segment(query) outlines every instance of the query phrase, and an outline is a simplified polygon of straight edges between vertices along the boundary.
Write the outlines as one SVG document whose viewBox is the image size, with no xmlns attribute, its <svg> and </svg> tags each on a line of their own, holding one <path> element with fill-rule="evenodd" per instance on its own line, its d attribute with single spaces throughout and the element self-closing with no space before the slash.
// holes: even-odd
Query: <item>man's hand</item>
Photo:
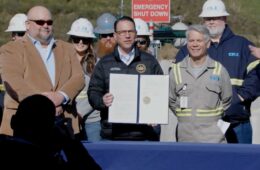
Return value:
<svg viewBox="0 0 260 170">
<path fill-rule="evenodd" d="M 255 47 L 251 45 L 249 45 L 249 49 L 250 49 L 252 55 L 253 55 L 259 59 L 260 59 L 260 48 Z"/>
<path fill-rule="evenodd" d="M 64 110 L 63 110 L 62 106 L 58 106 L 57 108 L 56 106 L 56 114 L 54 115 L 59 116 L 62 114 L 63 114 Z"/>
<path fill-rule="evenodd" d="M 56 107 L 61 106 L 61 105 L 63 102 L 65 98 L 64 97 L 61 93 L 57 92 L 44 92 L 41 94 L 47 97 L 54 103 Z"/>
<path fill-rule="evenodd" d="M 112 104 L 114 97 L 111 93 L 106 93 L 103 97 L 103 101 L 106 107 L 110 107 Z"/>
</svg>

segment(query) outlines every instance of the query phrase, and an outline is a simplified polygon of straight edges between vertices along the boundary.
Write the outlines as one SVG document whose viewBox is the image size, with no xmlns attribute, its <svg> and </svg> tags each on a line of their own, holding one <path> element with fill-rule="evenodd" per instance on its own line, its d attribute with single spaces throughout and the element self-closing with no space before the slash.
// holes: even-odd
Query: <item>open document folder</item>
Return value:
<svg viewBox="0 0 260 170">
<path fill-rule="evenodd" d="M 130 123 L 153 124 L 168 124 L 168 106 L 169 84 L 169 75 L 141 75 L 119 74 L 110 74 L 110 93 L 112 93 L 114 97 L 113 103 L 109 108 L 109 112 L 108 121 L 114 123 Z"/>
</svg>

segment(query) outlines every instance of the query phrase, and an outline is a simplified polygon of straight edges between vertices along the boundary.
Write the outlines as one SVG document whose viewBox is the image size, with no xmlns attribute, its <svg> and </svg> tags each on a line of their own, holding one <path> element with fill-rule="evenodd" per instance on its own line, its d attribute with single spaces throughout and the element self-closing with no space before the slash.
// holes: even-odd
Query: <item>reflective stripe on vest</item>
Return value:
<svg viewBox="0 0 260 170">
<path fill-rule="evenodd" d="M 0 91 L 5 91 L 5 88 L 3 84 L 0 84 Z"/>
<path fill-rule="evenodd" d="M 240 79 L 230 79 L 231 81 L 231 85 L 242 86 L 244 80 Z"/>
<path fill-rule="evenodd" d="M 256 67 L 260 62 L 260 60 L 258 60 L 251 62 L 247 67 L 247 73 L 248 73 Z"/>
<path fill-rule="evenodd" d="M 208 117 L 221 115 L 223 112 L 224 111 L 222 107 L 220 107 L 216 109 L 197 109 L 196 112 L 197 112 L 196 116 L 201 117 Z"/>
<path fill-rule="evenodd" d="M 220 75 L 221 73 L 222 65 L 219 63 L 215 61 L 214 66 L 215 64 L 215 67 L 213 71 L 213 75 Z"/>
<path fill-rule="evenodd" d="M 176 63 L 178 64 L 173 64 L 173 71 L 176 83 L 177 86 L 179 84 L 182 83 L 182 81 L 180 69 L 180 63 Z"/>
<path fill-rule="evenodd" d="M 256 67 L 260 62 L 259 60 L 257 60 L 255 61 L 250 63 L 247 68 L 247 73 L 248 73 Z M 231 84 L 234 85 L 238 86 L 242 86 L 244 80 L 243 79 L 239 79 L 233 78 L 234 79 L 229 79 L 231 80 Z"/>
<path fill-rule="evenodd" d="M 174 111 L 176 111 L 176 116 L 181 117 L 183 117 L 192 116 L 192 112 L 191 114 L 192 110 L 193 109 L 182 109 L 178 108 Z"/>
<path fill-rule="evenodd" d="M 221 115 L 223 112 L 224 111 L 222 107 L 220 107 L 216 109 L 197 109 L 196 112 L 196 116 L 199 117 L 212 117 Z M 192 109 L 178 109 L 180 108 L 176 109 L 176 116 L 181 117 L 188 117 L 192 116 Z"/>
</svg>

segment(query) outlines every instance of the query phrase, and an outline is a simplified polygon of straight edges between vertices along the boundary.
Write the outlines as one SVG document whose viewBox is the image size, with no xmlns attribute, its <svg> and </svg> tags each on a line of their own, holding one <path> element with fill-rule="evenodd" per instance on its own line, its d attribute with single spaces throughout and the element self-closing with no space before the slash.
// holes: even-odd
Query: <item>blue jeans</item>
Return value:
<svg viewBox="0 0 260 170">
<path fill-rule="evenodd" d="M 228 143 L 237 143 L 252 144 L 252 127 L 250 121 L 245 122 L 232 124 L 231 124 L 226 134 L 226 138 Z"/>
<path fill-rule="evenodd" d="M 91 142 L 100 141 L 101 139 L 100 133 L 101 129 L 100 121 L 96 121 L 98 122 L 85 123 L 85 130 L 87 138 L 87 140 Z"/>
</svg>

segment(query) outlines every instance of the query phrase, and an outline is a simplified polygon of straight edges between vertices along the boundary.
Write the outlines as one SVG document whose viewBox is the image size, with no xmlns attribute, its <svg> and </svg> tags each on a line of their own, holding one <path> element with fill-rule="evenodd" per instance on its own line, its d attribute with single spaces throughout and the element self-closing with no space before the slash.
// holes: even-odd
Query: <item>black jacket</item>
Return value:
<svg viewBox="0 0 260 170">
<path fill-rule="evenodd" d="M 95 67 L 94 72 L 91 77 L 88 90 L 88 95 L 89 101 L 93 108 L 101 111 L 101 115 L 102 121 L 106 121 L 108 117 L 108 108 L 104 104 L 102 99 L 103 95 L 109 91 L 109 77 L 110 73 L 134 74 L 144 74 L 151 75 L 149 74 L 159 75 L 164 74 L 158 62 L 155 57 L 145 52 L 139 50 L 135 46 L 135 56 L 132 62 L 128 65 L 121 61 L 119 56 L 118 47 L 115 47 L 114 52 L 104 57 L 99 61 Z M 148 139 L 151 138 L 146 136 L 153 131 L 151 127 L 146 125 L 119 124 L 113 124 L 112 132 L 113 137 L 123 134 L 129 136 L 125 133 L 134 132 L 142 132 L 146 137 L 144 138 Z"/>
</svg>

